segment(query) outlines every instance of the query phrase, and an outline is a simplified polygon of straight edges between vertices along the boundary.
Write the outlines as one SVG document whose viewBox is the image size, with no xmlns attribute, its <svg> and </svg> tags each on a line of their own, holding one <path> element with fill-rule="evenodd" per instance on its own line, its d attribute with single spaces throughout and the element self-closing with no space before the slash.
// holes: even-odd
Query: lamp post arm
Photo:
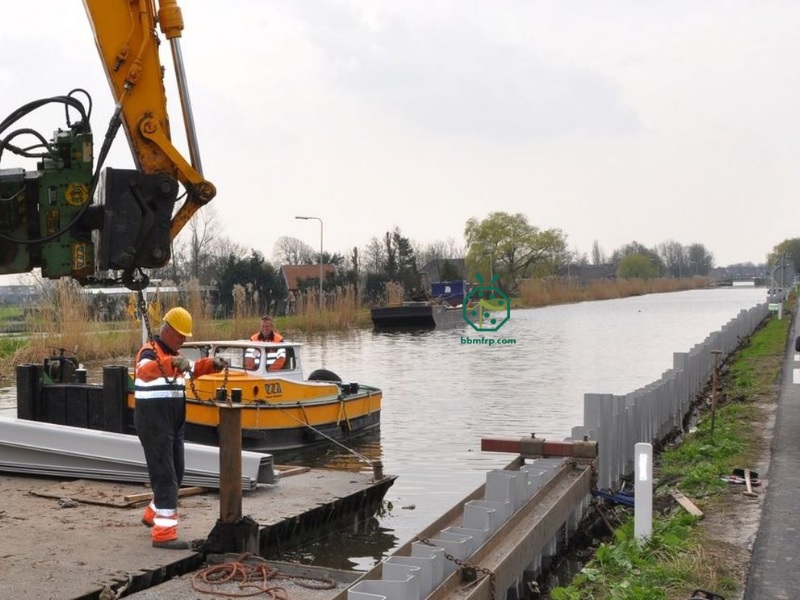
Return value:
<svg viewBox="0 0 800 600">
<path fill-rule="evenodd" d="M 310 216 L 296 216 L 295 219 L 306 220 L 317 220 L 320 224 L 320 241 L 319 264 L 319 301 L 320 311 L 323 307 L 323 226 L 323 221 L 320 217 Z"/>
</svg>

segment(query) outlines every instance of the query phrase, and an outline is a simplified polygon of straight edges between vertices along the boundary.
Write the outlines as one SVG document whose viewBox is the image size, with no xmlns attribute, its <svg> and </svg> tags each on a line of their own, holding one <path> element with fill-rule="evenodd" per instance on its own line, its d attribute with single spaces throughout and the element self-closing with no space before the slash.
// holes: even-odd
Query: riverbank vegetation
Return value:
<svg viewBox="0 0 800 600">
<path fill-rule="evenodd" d="M 676 444 L 659 453 L 655 471 L 654 514 L 653 535 L 642 545 L 634 537 L 632 510 L 618 507 L 612 512 L 621 520 L 611 539 L 597 546 L 591 559 L 568 587 L 551 590 L 551 600 L 685 600 L 696 589 L 707 590 L 726 597 L 740 593 L 743 588 L 749 562 L 749 548 L 732 542 L 732 513 L 742 509 L 741 503 L 752 499 L 742 497 L 742 486 L 725 482 L 719 475 L 732 474 L 734 468 L 753 468 L 768 451 L 771 412 L 776 399 L 781 368 L 786 351 L 791 322 L 788 313 L 785 319 L 770 318 L 721 369 L 723 376 L 716 392 L 710 388 L 700 405 L 697 426 Z M 690 515 L 672 499 L 670 492 L 677 489 L 688 497 L 706 514 L 702 521 Z M 710 408 L 712 396 L 717 397 L 718 405 L 713 417 Z M 787 309 L 793 308 L 797 302 L 792 298 L 787 304 Z"/>
<path fill-rule="evenodd" d="M 523 281 L 520 287 L 520 307 L 539 307 L 548 305 L 620 298 L 655 293 L 662 293 L 701 288 L 709 286 L 709 280 L 706 276 L 680 279 L 616 279 L 583 281 L 557 278 L 531 279 Z"/>
<path fill-rule="evenodd" d="M 44 300 L 34 307 L 28 307 L 23 317 L 22 311 L 6 311 L 5 317 L 17 319 L 24 332 L 21 336 L 2 338 L 0 342 L 0 378 L 10 376 L 18 363 L 41 361 L 44 357 L 62 351 L 75 354 L 79 360 L 87 362 L 133 355 L 141 343 L 142 329 L 137 310 L 135 295 L 131 293 L 124 319 L 117 321 L 100 319 L 93 315 L 92 307 L 93 297 L 86 294 L 75 282 L 65 279 L 56 282 Z M 150 299 L 147 314 L 151 333 L 157 333 L 161 314 L 180 302 L 193 314 L 195 339 L 244 339 L 256 332 L 261 313 L 258 292 L 243 286 L 234 286 L 232 290 L 232 315 L 225 319 L 215 318 L 213 306 L 198 284 L 193 282 L 181 298 L 156 296 Z M 519 295 L 511 299 L 513 310 L 555 304 L 616 298 L 705 287 L 709 282 L 703 278 L 698 277 L 690 279 L 607 280 L 582 284 L 576 280 L 553 278 L 524 282 Z M 354 287 L 346 286 L 327 293 L 321 308 L 317 289 L 298 294 L 292 314 L 273 317 L 277 328 L 288 340 L 297 335 L 371 327 L 369 307 L 364 305 Z M 402 301 L 404 290 L 400 284 L 388 284 L 387 292 L 394 303 Z"/>
<path fill-rule="evenodd" d="M 464 225 L 463 244 L 451 239 L 417 244 L 396 227 L 372 237 L 364 247 L 351 247 L 339 252 L 316 248 L 297 238 L 282 235 L 276 240 L 269 258 L 259 250 L 246 248 L 219 234 L 213 208 L 207 207 L 192 220 L 173 244 L 173 258 L 165 267 L 151 270 L 148 276 L 167 285 L 186 286 L 192 279 L 217 290 L 218 316 L 232 316 L 235 286 L 245 286 L 257 297 L 262 311 L 277 315 L 291 314 L 296 294 L 330 294 L 349 287 L 358 288 L 360 301 L 369 305 L 390 302 L 388 285 L 399 284 L 404 290 L 403 301 L 423 300 L 433 282 L 465 280 L 473 284 L 480 278 L 485 285 L 492 285 L 510 297 L 519 297 L 521 284 L 532 279 L 557 278 L 585 281 L 683 279 L 716 276 L 721 279 L 762 277 L 767 269 L 750 264 L 736 265 L 716 271 L 713 254 L 700 243 L 683 244 L 669 239 L 650 247 L 633 240 L 607 253 L 596 240 L 589 254 L 568 246 L 568 234 L 557 228 L 543 229 L 530 222 L 526 214 L 492 211 L 482 218 L 469 218 Z"/>
</svg>

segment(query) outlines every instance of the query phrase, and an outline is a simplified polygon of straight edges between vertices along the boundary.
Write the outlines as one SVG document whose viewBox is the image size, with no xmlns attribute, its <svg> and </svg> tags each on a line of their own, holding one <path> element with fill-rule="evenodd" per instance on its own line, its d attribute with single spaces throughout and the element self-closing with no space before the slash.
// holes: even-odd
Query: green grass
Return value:
<svg viewBox="0 0 800 600">
<path fill-rule="evenodd" d="M 760 422 L 765 418 L 759 402 L 773 402 L 777 393 L 776 387 L 786 349 L 791 320 L 788 316 L 781 320 L 772 317 L 730 358 L 728 374 L 723 378 L 712 436 L 710 412 L 705 409 L 694 431 L 686 435 L 680 445 L 664 450 L 658 457 L 655 475 L 658 481 L 668 482 L 670 486 L 656 487 L 655 494 L 663 496 L 674 486 L 691 498 L 704 510 L 713 510 L 727 485 L 719 475 L 730 473 L 733 467 L 753 464 L 762 450 L 762 441 L 756 433 Z M 593 558 L 574 579 L 570 586 L 551 590 L 551 600 L 662 600 L 685 599 L 693 589 L 707 589 L 725 595 L 737 592 L 738 582 L 730 576 L 724 562 L 704 548 L 703 534 L 697 527 L 697 520 L 678 508 L 654 515 L 653 534 L 646 544 L 640 545 L 634 538 L 632 515 L 628 515 L 622 526 L 616 530 L 612 540 L 599 546 Z"/>
<path fill-rule="evenodd" d="M 24 317 L 24 309 L 19 306 L 0 306 L 0 326 L 4 321 L 11 320 L 22 320 Z"/>
<path fill-rule="evenodd" d="M 658 600 L 667 598 L 667 590 L 684 586 L 692 581 L 693 567 L 689 552 L 691 545 L 691 529 L 696 519 L 686 514 L 679 514 L 671 519 L 654 522 L 652 537 L 647 545 L 640 545 L 635 539 L 631 520 L 615 531 L 613 542 L 600 545 L 596 551 L 592 564 L 584 568 L 569 588 L 557 588 L 551 592 L 552 600 L 578 600 L 601 599 L 608 600 Z"/>
<path fill-rule="evenodd" d="M 0 357 L 13 355 L 19 349 L 24 347 L 29 343 L 26 337 L 16 337 L 2 336 L 0 339 Z"/>
</svg>

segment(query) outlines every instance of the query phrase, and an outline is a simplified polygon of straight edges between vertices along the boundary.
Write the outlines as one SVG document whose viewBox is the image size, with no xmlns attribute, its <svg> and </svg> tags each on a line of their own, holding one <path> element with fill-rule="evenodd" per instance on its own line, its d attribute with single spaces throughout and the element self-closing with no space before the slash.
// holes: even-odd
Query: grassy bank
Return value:
<svg viewBox="0 0 800 600">
<path fill-rule="evenodd" d="M 726 515 L 742 508 L 741 489 L 722 480 L 719 474 L 730 474 L 734 467 L 753 467 L 767 450 L 770 440 L 764 438 L 777 396 L 779 376 L 786 351 L 791 318 L 779 319 L 771 317 L 724 366 L 713 429 L 709 406 L 711 389 L 701 406 L 696 429 L 682 439 L 680 444 L 666 449 L 659 454 L 654 475 L 657 481 L 654 504 L 658 510 L 654 518 L 652 538 L 642 546 L 634 539 L 633 516 L 628 509 L 615 508 L 615 514 L 620 520 L 611 540 L 597 547 L 593 557 L 569 587 L 553 589 L 552 600 L 686 600 L 695 589 L 704 589 L 727 597 L 742 591 L 749 553 L 722 540 L 729 534 L 730 522 Z M 672 500 L 669 491 L 679 489 L 706 513 L 703 521 L 691 516 Z"/>
</svg>

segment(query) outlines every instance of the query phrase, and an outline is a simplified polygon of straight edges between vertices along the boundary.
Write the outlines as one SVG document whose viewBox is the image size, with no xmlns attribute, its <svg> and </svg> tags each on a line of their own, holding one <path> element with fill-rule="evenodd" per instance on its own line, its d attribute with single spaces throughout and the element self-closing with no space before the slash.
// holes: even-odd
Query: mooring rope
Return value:
<svg viewBox="0 0 800 600">
<path fill-rule="evenodd" d="M 339 446 L 343 449 L 349 452 L 370 466 L 374 466 L 374 461 L 341 443 L 337 440 L 329 436 L 320 430 L 311 425 L 307 422 L 300 419 L 276 404 L 266 402 L 267 405 L 276 408 L 289 417 L 295 420 L 331 442 Z M 304 411 L 304 407 L 298 402 L 298 406 Z"/>
</svg>

